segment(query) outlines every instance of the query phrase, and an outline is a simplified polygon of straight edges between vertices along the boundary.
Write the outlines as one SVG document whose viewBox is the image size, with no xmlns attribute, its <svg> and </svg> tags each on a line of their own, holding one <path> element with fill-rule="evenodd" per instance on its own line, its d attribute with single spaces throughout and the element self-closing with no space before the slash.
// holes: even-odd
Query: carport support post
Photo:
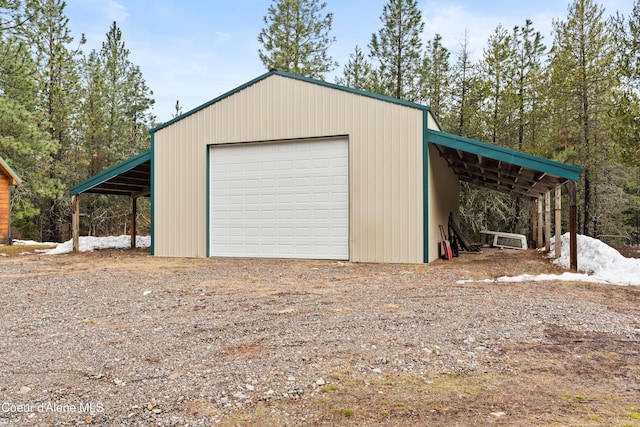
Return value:
<svg viewBox="0 0 640 427">
<path fill-rule="evenodd" d="M 531 230 L 531 247 L 536 248 L 537 248 L 537 209 L 538 199 L 536 198 L 532 198 Z"/>
<path fill-rule="evenodd" d="M 79 218 L 80 210 L 79 195 L 72 195 L 72 246 L 73 252 L 79 252 Z"/>
<path fill-rule="evenodd" d="M 554 191 L 555 199 L 555 258 L 561 258 L 561 237 L 562 233 L 561 228 L 561 186 L 557 186 Z"/>
<path fill-rule="evenodd" d="M 551 232 L 551 215 L 550 217 L 551 200 L 550 191 L 547 191 L 545 195 L 545 252 L 550 252 Z"/>
<path fill-rule="evenodd" d="M 131 249 L 136 248 L 136 228 L 137 206 L 137 199 L 132 193 L 130 196 L 130 233 L 131 241 L 130 245 Z"/>
<path fill-rule="evenodd" d="M 576 186 L 576 181 L 569 181 L 568 184 L 569 206 L 569 220 L 570 242 L 570 269 L 573 271 L 577 271 L 577 219 Z"/>
<path fill-rule="evenodd" d="M 543 238 L 543 213 L 542 198 L 538 198 L 537 201 L 537 229 L 538 227 L 537 234 L 537 245 L 536 249 L 542 247 L 544 241 Z"/>
</svg>

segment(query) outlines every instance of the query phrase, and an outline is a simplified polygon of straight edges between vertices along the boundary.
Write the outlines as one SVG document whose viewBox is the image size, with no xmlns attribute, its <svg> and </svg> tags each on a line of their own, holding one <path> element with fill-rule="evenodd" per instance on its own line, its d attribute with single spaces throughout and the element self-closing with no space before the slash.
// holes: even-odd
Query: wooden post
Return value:
<svg viewBox="0 0 640 427">
<path fill-rule="evenodd" d="M 538 199 L 534 198 L 532 198 L 532 207 L 531 222 L 532 220 L 531 229 L 531 247 L 533 248 L 537 248 L 537 207 Z"/>
<path fill-rule="evenodd" d="M 561 237 L 562 233 L 561 226 L 561 186 L 557 186 L 554 191 L 555 199 L 555 258 L 561 258 Z"/>
<path fill-rule="evenodd" d="M 545 252 L 550 252 L 551 232 L 551 214 L 550 216 L 551 200 L 550 191 L 547 191 L 545 195 Z"/>
<path fill-rule="evenodd" d="M 536 248 L 541 248 L 544 242 L 543 237 L 543 212 L 542 199 L 538 197 L 537 206 L 537 210 L 538 210 L 537 214 L 538 218 L 537 222 L 538 230 L 537 229 L 538 237 L 538 244 Z"/>
<path fill-rule="evenodd" d="M 79 218 L 80 210 L 79 195 L 72 195 L 72 246 L 73 252 L 79 252 Z"/>
<path fill-rule="evenodd" d="M 137 199 L 132 193 L 130 196 L 130 231 L 131 241 L 130 245 L 131 249 L 136 248 L 136 228 L 137 206 Z"/>
<path fill-rule="evenodd" d="M 570 241 L 570 269 L 573 271 L 577 271 L 577 219 L 576 186 L 576 181 L 569 181 L 568 184 L 569 206 L 569 219 Z"/>
</svg>

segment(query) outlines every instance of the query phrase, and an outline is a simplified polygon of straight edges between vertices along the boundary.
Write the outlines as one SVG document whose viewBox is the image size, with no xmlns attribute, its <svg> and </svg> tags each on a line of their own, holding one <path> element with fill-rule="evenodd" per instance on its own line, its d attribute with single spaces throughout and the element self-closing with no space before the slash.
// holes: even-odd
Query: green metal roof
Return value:
<svg viewBox="0 0 640 427">
<path fill-rule="evenodd" d="M 151 150 L 147 150 L 107 169 L 70 188 L 70 194 L 75 195 L 86 192 L 93 193 L 130 195 L 135 194 L 148 195 L 150 191 L 151 171 Z"/>
<path fill-rule="evenodd" d="M 503 192 L 534 197 L 539 197 L 548 191 L 568 181 L 578 181 L 582 168 L 557 162 L 517 151 L 439 131 L 430 130 L 427 134 L 428 142 L 434 144 L 445 159 L 461 180 Z"/>
<path fill-rule="evenodd" d="M 10 177 L 12 181 L 11 185 L 19 185 L 23 182 L 21 180 L 15 172 L 1 156 L 0 157 L 0 169 L 4 170 L 6 174 Z"/>
<path fill-rule="evenodd" d="M 347 87 L 286 72 L 272 70 L 222 95 L 154 128 L 149 131 L 153 133 L 206 108 L 247 88 L 261 81 L 274 75 L 293 79 L 330 88 L 383 101 L 405 106 L 416 109 L 429 111 L 430 108 L 427 106 L 387 96 Z"/>
</svg>

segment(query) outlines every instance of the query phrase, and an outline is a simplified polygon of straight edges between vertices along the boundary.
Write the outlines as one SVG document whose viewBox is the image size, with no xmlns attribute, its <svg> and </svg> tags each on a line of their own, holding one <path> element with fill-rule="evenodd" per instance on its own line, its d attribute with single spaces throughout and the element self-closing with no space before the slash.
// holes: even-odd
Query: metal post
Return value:
<svg viewBox="0 0 640 427">
<path fill-rule="evenodd" d="M 555 258 L 561 258 L 561 237 L 562 233 L 561 226 L 561 186 L 557 186 L 554 191 L 555 199 Z"/>
</svg>

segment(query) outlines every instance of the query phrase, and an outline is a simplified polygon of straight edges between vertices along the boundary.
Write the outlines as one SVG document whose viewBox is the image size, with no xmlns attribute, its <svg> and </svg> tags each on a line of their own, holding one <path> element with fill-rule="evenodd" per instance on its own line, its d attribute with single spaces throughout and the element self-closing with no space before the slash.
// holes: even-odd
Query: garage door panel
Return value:
<svg viewBox="0 0 640 427">
<path fill-rule="evenodd" d="M 210 154 L 210 256 L 268 257 L 332 259 L 348 259 L 349 208 L 348 171 L 348 143 L 346 139 L 328 139 L 309 141 L 293 141 L 259 144 L 242 144 L 223 146 L 212 146 Z"/>
</svg>

